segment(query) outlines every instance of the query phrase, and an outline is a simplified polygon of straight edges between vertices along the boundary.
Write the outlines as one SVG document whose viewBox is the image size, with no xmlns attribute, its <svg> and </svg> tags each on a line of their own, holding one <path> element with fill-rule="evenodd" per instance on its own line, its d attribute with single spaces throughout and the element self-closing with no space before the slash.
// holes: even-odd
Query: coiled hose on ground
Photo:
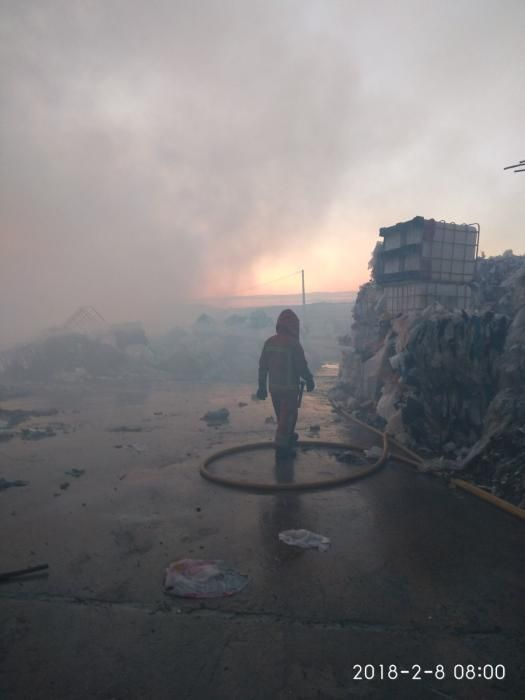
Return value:
<svg viewBox="0 0 525 700">
<path fill-rule="evenodd" d="M 382 441 L 382 454 L 376 462 L 366 467 L 353 471 L 348 475 L 326 479 L 301 482 L 283 483 L 248 482 L 219 475 L 209 469 L 211 464 L 231 455 L 258 450 L 274 449 L 274 442 L 260 442 L 230 447 L 214 453 L 205 460 L 200 469 L 201 476 L 208 481 L 233 488 L 258 491 L 266 493 L 284 491 L 302 491 L 338 487 L 371 475 L 382 468 L 390 456 L 409 465 L 419 468 L 424 465 L 424 460 L 413 451 L 397 442 L 385 433 L 356 418 L 331 400 L 332 407 L 339 413 L 357 425 L 380 437 Z M 464 480 L 453 478 L 450 483 L 463 489 L 525 521 L 525 510 L 506 501 Z M 306 448 L 315 448 L 324 447 L 343 450 L 360 451 L 366 448 L 354 443 L 344 443 L 328 441 L 299 441 L 296 446 Z"/>
</svg>

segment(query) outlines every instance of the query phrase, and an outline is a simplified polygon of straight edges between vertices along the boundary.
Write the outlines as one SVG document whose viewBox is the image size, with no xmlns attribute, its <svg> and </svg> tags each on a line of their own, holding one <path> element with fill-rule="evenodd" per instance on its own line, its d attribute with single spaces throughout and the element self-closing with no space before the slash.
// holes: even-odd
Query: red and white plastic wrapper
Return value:
<svg viewBox="0 0 525 700">
<path fill-rule="evenodd" d="M 170 595 L 189 598 L 210 598 L 230 596 L 240 591 L 247 585 L 249 577 L 238 572 L 222 560 L 181 559 L 170 564 L 166 570 L 164 586 L 165 592 Z"/>
</svg>

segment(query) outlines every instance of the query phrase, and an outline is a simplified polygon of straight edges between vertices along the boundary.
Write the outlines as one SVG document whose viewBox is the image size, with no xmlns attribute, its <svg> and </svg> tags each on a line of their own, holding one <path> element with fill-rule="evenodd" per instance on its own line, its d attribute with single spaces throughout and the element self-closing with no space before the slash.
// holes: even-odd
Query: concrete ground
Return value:
<svg viewBox="0 0 525 700">
<path fill-rule="evenodd" d="M 266 495 L 228 489 L 203 481 L 197 469 L 206 455 L 227 445 L 271 439 L 275 427 L 264 422 L 272 414 L 270 402 L 250 402 L 251 386 L 135 380 L 125 382 L 105 381 L 38 392 L 35 396 L 3 403 L 5 408 L 59 408 L 57 417 L 33 419 L 26 425 L 58 423 L 56 436 L 36 441 L 13 440 L 0 444 L 0 478 L 28 480 L 29 485 L 0 492 L 1 569 L 5 571 L 47 562 L 49 575 L 0 584 L 0 699 L 61 700 L 209 699 L 464 698 L 475 700 L 525 697 L 524 578 L 525 528 L 523 522 L 412 468 L 391 462 L 377 475 L 342 488 L 315 492 Z M 165 596 L 162 583 L 166 565 L 184 557 L 225 559 L 251 578 L 247 588 L 231 598 L 196 601 Z M 321 439 L 370 441 L 336 419 L 321 391 L 306 396 L 298 425 L 302 439 L 317 439 L 307 427 L 319 423 Z M 263 452 L 227 461 L 216 467 L 242 478 L 273 478 L 272 452 Z M 349 468 L 321 449 L 297 456 L 294 477 L 329 476 Z M 305 527 L 332 538 L 328 552 L 295 550 L 277 541 L 281 529 Z M 230 409 L 230 423 L 214 429 L 199 419 L 208 410 L 224 406 Z M 453 671 L 489 675 L 496 664 L 505 667 L 504 680 L 455 679 Z M 398 678 L 382 679 L 391 664 L 397 668 Z M 79 477 L 64 474 L 73 468 L 86 471 Z M 141 429 L 134 432 L 114 430 L 122 427 Z"/>
</svg>

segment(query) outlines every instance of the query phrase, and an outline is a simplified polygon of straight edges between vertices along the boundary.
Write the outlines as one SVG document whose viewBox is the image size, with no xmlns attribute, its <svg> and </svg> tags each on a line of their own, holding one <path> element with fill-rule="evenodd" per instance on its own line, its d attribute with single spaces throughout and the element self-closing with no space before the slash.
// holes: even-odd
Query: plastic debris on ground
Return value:
<svg viewBox="0 0 525 700">
<path fill-rule="evenodd" d="M 130 443 L 125 446 L 125 447 L 133 450 L 139 454 L 144 453 L 142 452 L 146 451 L 147 447 L 143 445 L 139 445 L 135 443 Z"/>
<path fill-rule="evenodd" d="M 17 425 L 31 418 L 38 417 L 45 417 L 57 415 L 58 410 L 54 408 L 43 410 L 24 410 L 18 409 L 12 410 L 0 408 L 0 427 L 9 428 Z"/>
<path fill-rule="evenodd" d="M 25 428 L 20 431 L 21 436 L 22 440 L 39 440 L 45 438 L 56 436 L 56 432 L 50 427 L 43 428 Z"/>
<path fill-rule="evenodd" d="M 25 486 L 29 484 L 29 482 L 24 480 L 14 480 L 10 481 L 0 477 L 0 491 L 5 490 L 12 487 L 21 487 Z"/>
<path fill-rule="evenodd" d="M 109 427 L 108 432 L 142 432 L 143 428 L 141 427 L 129 426 L 116 426 L 118 427 L 110 428 Z"/>
<path fill-rule="evenodd" d="M 445 458 L 443 456 L 438 458 L 429 459 L 417 467 L 418 471 L 425 473 L 436 473 L 445 472 L 462 471 L 462 464 Z"/>
<path fill-rule="evenodd" d="M 217 425 L 228 422 L 229 418 L 229 410 L 226 408 L 222 408 L 217 410 L 209 411 L 200 419 L 206 421 L 208 425 Z"/>
<path fill-rule="evenodd" d="M 376 446 L 371 447 L 371 448 L 364 450 L 366 457 L 370 459 L 378 459 L 382 457 L 383 453 L 383 449 L 377 446 Z"/>
<path fill-rule="evenodd" d="M 16 434 L 16 432 L 2 427 L 1 425 L 0 427 L 0 442 L 6 442 L 12 439 Z"/>
<path fill-rule="evenodd" d="M 327 551 L 331 543 L 330 539 L 324 536 L 305 529 L 298 529 L 296 530 L 290 530 L 282 531 L 278 536 L 279 540 L 287 545 L 294 546 L 304 549 L 317 549 L 320 551 Z"/>
<path fill-rule="evenodd" d="M 364 463 L 364 459 L 363 459 L 362 455 L 354 451 L 347 450 L 341 453 L 335 453 L 335 457 L 338 462 L 352 464 L 358 464 L 360 465 Z"/>
<path fill-rule="evenodd" d="M 181 559 L 170 564 L 166 571 L 164 586 L 165 592 L 170 595 L 189 598 L 213 598 L 230 596 L 241 591 L 248 583 L 249 577 L 238 572 L 224 561 L 219 560 Z"/>
<path fill-rule="evenodd" d="M 78 478 L 85 474 L 85 470 L 83 469 L 72 468 L 71 470 L 66 470 L 64 473 L 65 475 L 70 476 L 74 478 Z"/>
</svg>

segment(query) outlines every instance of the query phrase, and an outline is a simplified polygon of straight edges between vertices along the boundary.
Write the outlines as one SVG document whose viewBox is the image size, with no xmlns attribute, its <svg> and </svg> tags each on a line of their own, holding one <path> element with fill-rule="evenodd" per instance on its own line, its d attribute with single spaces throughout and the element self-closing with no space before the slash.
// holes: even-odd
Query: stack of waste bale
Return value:
<svg viewBox="0 0 525 700">
<path fill-rule="evenodd" d="M 525 462 L 523 458 L 525 451 L 525 264 L 518 268 L 502 284 L 505 290 L 505 303 L 513 317 L 508 329 L 502 354 L 498 364 L 498 391 L 488 408 L 483 425 L 483 433 L 479 441 L 474 444 L 463 463 L 464 468 L 470 472 L 478 482 L 490 488 L 492 492 L 525 507 Z"/>
<path fill-rule="evenodd" d="M 360 416 L 381 426 L 401 442 L 447 456 L 469 476 L 495 493 L 525 506 L 525 471 L 520 458 L 525 445 L 525 257 L 506 254 L 481 261 L 480 272 L 476 279 L 476 309 L 450 311 L 435 303 L 421 312 L 390 317 L 383 310 L 381 287 L 371 282 L 361 288 L 356 304 L 351 345 L 344 348 L 338 384 L 332 392 L 332 397 Z"/>
</svg>

